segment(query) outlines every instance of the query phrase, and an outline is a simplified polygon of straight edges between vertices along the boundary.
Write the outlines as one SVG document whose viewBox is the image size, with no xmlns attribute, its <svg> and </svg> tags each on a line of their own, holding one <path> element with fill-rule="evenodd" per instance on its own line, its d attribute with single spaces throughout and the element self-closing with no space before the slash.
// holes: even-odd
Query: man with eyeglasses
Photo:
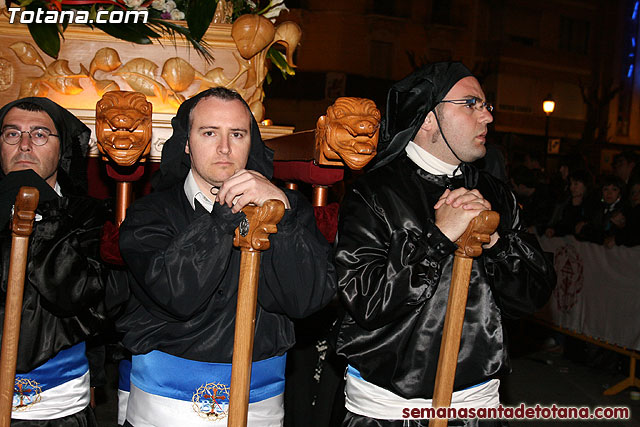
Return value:
<svg viewBox="0 0 640 427">
<path fill-rule="evenodd" d="M 64 108 L 46 98 L 17 99 L 0 109 L 0 225 L 0 271 L 2 279 L 0 300 L 5 301 L 12 233 L 7 226 L 18 189 L 22 186 L 36 187 L 40 194 L 33 232 L 30 238 L 21 323 L 11 425 L 64 427 L 97 425 L 90 403 L 90 382 L 85 340 L 103 327 L 104 317 L 100 308 L 104 295 L 106 272 L 100 261 L 99 250 L 100 235 L 106 212 L 99 202 L 86 196 L 85 155 L 88 149 L 90 129 Z M 4 322 L 4 302 L 0 307 L 0 323 Z"/>
<path fill-rule="evenodd" d="M 555 284 L 555 273 L 535 238 L 522 230 L 515 198 L 505 184 L 487 173 L 476 170 L 470 163 L 484 156 L 488 125 L 493 121 L 492 110 L 478 81 L 462 63 L 436 63 L 420 69 L 394 85 L 388 93 L 386 115 L 383 119 L 378 154 L 370 171 L 358 179 L 345 196 L 341 209 L 335 260 L 340 296 L 346 312 L 339 325 L 336 351 L 348 359 L 345 392 L 346 415 L 343 426 L 427 426 L 420 409 L 431 407 L 456 243 L 473 218 L 484 210 L 496 210 L 501 216 L 500 224 L 480 257 L 474 261 L 451 406 L 461 408 L 497 407 L 499 376 L 510 371 L 502 319 L 532 313 L 546 302 Z M 449 426 L 503 426 L 503 420 L 449 420 Z"/>
</svg>

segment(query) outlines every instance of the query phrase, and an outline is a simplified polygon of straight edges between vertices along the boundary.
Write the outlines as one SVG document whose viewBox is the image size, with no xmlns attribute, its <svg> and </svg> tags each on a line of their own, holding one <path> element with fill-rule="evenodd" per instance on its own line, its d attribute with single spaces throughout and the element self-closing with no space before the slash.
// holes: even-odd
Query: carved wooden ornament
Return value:
<svg viewBox="0 0 640 427">
<path fill-rule="evenodd" d="M 458 248 L 455 255 L 468 258 L 474 258 L 478 256 L 482 253 L 482 245 L 489 242 L 491 234 L 495 231 L 499 223 L 500 215 L 494 211 L 483 211 L 471 221 L 468 227 L 461 237 L 456 242 Z"/>
<path fill-rule="evenodd" d="M 234 246 L 239 247 L 244 251 L 262 251 L 270 248 L 269 235 L 277 232 L 277 223 L 281 220 L 285 210 L 284 203 L 278 200 L 268 200 L 261 206 L 247 206 L 242 209 L 246 217 L 235 231 Z"/>
<path fill-rule="evenodd" d="M 96 106 L 96 134 L 99 150 L 105 160 L 112 160 L 120 166 L 130 166 L 136 163 L 139 159 L 144 161 L 151 149 L 152 123 L 152 104 L 146 100 L 145 96 L 139 92 L 113 91 L 105 93 Z"/>
<path fill-rule="evenodd" d="M 337 99 L 335 103 L 328 108 L 326 116 L 322 116 L 318 119 L 316 128 L 314 157 L 318 165 L 342 166 L 343 162 L 350 168 L 354 170 L 360 170 L 372 160 L 376 153 L 379 134 L 380 120 L 381 115 L 374 102 L 368 99 L 360 98 L 343 97 Z"/>
</svg>

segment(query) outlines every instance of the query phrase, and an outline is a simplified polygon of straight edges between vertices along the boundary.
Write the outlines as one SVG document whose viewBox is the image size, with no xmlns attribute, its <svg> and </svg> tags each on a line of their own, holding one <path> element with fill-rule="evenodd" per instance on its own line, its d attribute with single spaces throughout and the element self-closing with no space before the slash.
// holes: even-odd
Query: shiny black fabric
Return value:
<svg viewBox="0 0 640 427">
<path fill-rule="evenodd" d="M 17 367 L 17 373 L 26 373 L 43 363 L 63 349 L 78 343 L 98 331 L 104 318 L 100 303 L 104 297 L 104 284 L 106 280 L 106 273 L 100 261 L 99 252 L 100 233 L 105 218 L 103 206 L 93 199 L 87 197 L 69 196 L 41 203 L 36 212 L 42 215 L 42 220 L 35 222 L 33 232 L 30 238 L 26 278 L 25 282 Z M 7 228 L 0 231 L 2 283 L 0 291 L 0 325 L 4 320 L 4 305 L 8 276 L 11 245 L 11 231 Z"/>
<path fill-rule="evenodd" d="M 90 407 L 86 407 L 85 409 L 77 413 L 61 418 L 50 420 L 22 420 L 12 419 L 11 424 L 12 427 L 97 427 L 98 425 L 93 411 Z"/>
<path fill-rule="evenodd" d="M 240 251 L 232 247 L 233 232 L 245 214 L 232 214 L 229 207 L 216 203 L 211 215 L 198 205 L 194 213 L 181 183 L 167 190 L 150 194 L 137 202 L 129 209 L 120 231 L 121 252 L 135 279 L 129 284 L 133 295 L 125 313 L 118 321 L 118 327 L 125 332 L 124 345 L 135 354 L 142 354 L 155 349 L 192 360 L 231 363 L 240 259 Z M 295 342 L 292 318 L 300 318 L 310 314 L 328 303 L 335 292 L 335 272 L 330 260 L 330 248 L 316 227 L 312 207 L 299 193 L 285 190 L 291 206 L 278 226 L 278 232 L 270 236 L 271 248 L 262 253 L 257 306 L 253 360 L 260 360 L 284 353 Z"/>
<path fill-rule="evenodd" d="M 339 354 L 344 355 L 366 380 L 406 398 L 432 398 L 442 330 L 456 245 L 435 227 L 433 206 L 446 188 L 457 188 L 463 185 L 463 180 L 432 175 L 422 170 L 404 155 L 390 163 L 361 177 L 347 194 L 342 205 L 335 261 L 338 278 L 339 295 L 347 311 L 340 324 L 337 345 Z M 480 171 L 477 188 L 501 216 L 498 242 L 474 260 L 454 388 L 460 390 L 497 376 L 510 370 L 502 323 L 502 317 L 516 317 L 533 312 L 546 302 L 555 284 L 553 265 L 545 257 L 534 236 L 521 231 L 515 199 L 504 183 Z"/>
<path fill-rule="evenodd" d="M 428 419 L 417 420 L 413 419 L 405 420 L 380 420 L 361 416 L 348 412 L 341 427 L 428 427 L 429 423 Z M 487 420 L 470 419 L 466 420 L 448 420 L 447 427 L 508 427 L 508 422 L 503 420 Z"/>
</svg>

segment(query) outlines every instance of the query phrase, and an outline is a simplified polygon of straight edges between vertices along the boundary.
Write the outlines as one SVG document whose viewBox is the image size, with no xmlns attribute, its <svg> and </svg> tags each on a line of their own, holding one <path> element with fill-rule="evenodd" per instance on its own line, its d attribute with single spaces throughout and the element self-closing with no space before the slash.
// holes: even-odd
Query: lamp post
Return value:
<svg viewBox="0 0 640 427">
<path fill-rule="evenodd" d="M 555 102 L 549 93 L 543 101 L 542 108 L 546 115 L 545 126 L 545 139 L 544 164 L 545 170 L 547 167 L 547 156 L 549 148 L 548 146 L 549 142 L 549 124 L 550 116 L 553 112 L 555 108 Z"/>
</svg>

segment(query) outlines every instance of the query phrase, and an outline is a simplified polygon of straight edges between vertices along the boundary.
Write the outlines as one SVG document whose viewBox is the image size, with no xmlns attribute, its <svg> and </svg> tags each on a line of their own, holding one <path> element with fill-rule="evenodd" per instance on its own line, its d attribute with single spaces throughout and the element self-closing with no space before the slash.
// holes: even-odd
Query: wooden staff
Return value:
<svg viewBox="0 0 640 427">
<path fill-rule="evenodd" d="M 32 187 L 21 187 L 16 198 L 12 223 L 12 243 L 9 270 L 1 351 L 0 358 L 0 426 L 5 427 L 10 427 L 15 381 L 15 376 L 22 309 L 25 274 L 27 260 L 29 236 L 32 232 L 34 218 L 39 198 L 39 193 L 37 189 Z"/>
<path fill-rule="evenodd" d="M 482 253 L 482 244 L 490 242 L 490 236 L 498 226 L 499 220 L 499 213 L 492 211 L 483 211 L 471 221 L 464 233 L 456 242 L 458 248 L 455 253 L 452 276 L 438 362 L 433 399 L 433 408 L 450 407 L 452 395 L 463 324 L 473 260 Z M 446 427 L 448 422 L 448 418 L 434 418 L 429 420 L 429 427 Z"/>
<path fill-rule="evenodd" d="M 268 236 L 278 231 L 276 225 L 284 214 L 284 204 L 278 200 L 268 200 L 262 207 L 248 206 L 243 208 L 246 218 L 235 231 L 234 246 L 241 248 L 241 259 L 236 316 L 230 392 L 228 427 L 245 427 L 247 423 L 254 334 L 255 328 L 255 318 L 260 262 L 260 252 L 270 248 Z"/>
</svg>

